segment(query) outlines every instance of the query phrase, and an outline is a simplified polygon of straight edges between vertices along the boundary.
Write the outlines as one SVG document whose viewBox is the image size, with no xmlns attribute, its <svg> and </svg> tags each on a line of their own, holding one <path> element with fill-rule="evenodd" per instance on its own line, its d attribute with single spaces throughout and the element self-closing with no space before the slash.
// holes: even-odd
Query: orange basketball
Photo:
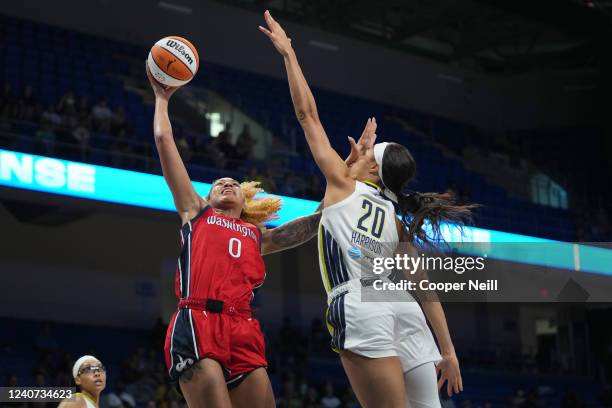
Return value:
<svg viewBox="0 0 612 408">
<path fill-rule="evenodd" d="M 154 44 L 149 53 L 147 61 L 149 69 L 156 80 L 165 85 L 175 87 L 184 85 L 190 81 L 197 72 L 199 64 L 199 56 L 195 47 L 187 40 L 181 37 L 175 36 L 170 36 L 161 39 Z"/>
</svg>

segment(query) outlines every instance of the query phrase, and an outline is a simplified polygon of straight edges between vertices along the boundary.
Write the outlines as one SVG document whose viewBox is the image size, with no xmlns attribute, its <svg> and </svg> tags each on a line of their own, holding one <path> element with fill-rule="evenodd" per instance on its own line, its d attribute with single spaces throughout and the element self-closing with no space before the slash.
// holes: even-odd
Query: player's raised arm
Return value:
<svg viewBox="0 0 612 408">
<path fill-rule="evenodd" d="M 196 216 L 199 211 L 206 205 L 206 201 L 196 193 L 177 148 L 174 139 L 168 113 L 168 105 L 170 97 L 178 88 L 165 87 L 159 83 L 152 77 L 148 67 L 146 67 L 147 76 L 155 95 L 155 109 L 153 126 L 155 142 L 160 158 L 163 174 L 172 193 L 177 211 L 183 223 Z"/>
<path fill-rule="evenodd" d="M 268 29 L 262 26 L 258 27 L 272 42 L 277 51 L 283 56 L 286 68 L 291 95 L 296 115 L 305 133 L 306 139 L 316 162 L 323 173 L 328 184 L 334 186 L 342 188 L 352 185 L 352 181 L 349 177 L 347 165 L 332 147 L 320 121 L 314 97 L 302 72 L 295 53 L 291 46 L 291 42 L 278 22 L 275 21 L 267 10 L 264 16 Z"/>
</svg>

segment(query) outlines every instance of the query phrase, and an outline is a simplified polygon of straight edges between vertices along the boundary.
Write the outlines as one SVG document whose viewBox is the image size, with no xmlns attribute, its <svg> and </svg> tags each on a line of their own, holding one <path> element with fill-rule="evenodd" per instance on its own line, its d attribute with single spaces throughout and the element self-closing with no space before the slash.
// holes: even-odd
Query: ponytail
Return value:
<svg viewBox="0 0 612 408">
<path fill-rule="evenodd" d="M 404 194 L 405 186 L 416 176 L 416 162 L 408 149 L 398 143 L 381 143 L 374 147 L 375 158 L 379 168 L 379 175 L 384 187 L 384 191 L 389 191 L 394 194 L 385 194 L 396 203 L 403 223 L 407 229 L 411 241 L 419 241 L 425 245 L 442 241 L 441 230 L 441 223 L 453 223 L 460 227 L 472 221 L 472 210 L 480 206 L 475 204 L 460 205 L 456 203 L 455 195 L 449 191 L 445 193 L 437 193 L 429 192 L 425 193 L 415 192 Z M 426 220 L 431 230 L 431 235 L 423 228 Z"/>
<path fill-rule="evenodd" d="M 428 192 L 426 193 L 414 192 L 406 194 L 395 192 L 398 198 L 398 205 L 401 219 L 408 231 L 410 241 L 419 241 L 425 244 L 429 244 L 442 241 L 441 228 L 441 223 L 452 223 L 461 227 L 472 221 L 472 210 L 479 206 L 475 204 L 460 205 L 456 204 L 455 196 L 451 191 L 444 193 L 438 193 Z M 423 227 L 426 220 L 431 228 L 431 233 L 429 236 Z"/>
</svg>

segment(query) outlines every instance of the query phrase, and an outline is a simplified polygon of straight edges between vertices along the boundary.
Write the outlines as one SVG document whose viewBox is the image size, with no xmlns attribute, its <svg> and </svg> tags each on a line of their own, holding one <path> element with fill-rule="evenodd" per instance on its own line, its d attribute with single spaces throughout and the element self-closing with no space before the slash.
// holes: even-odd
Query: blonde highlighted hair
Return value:
<svg viewBox="0 0 612 408">
<path fill-rule="evenodd" d="M 255 198 L 256 194 L 264 192 L 264 190 L 258 186 L 260 186 L 260 182 L 256 181 L 246 181 L 239 184 L 245 198 L 245 203 L 240 218 L 246 222 L 258 225 L 278 218 L 278 214 L 277 214 L 281 207 L 281 200 L 280 198 L 268 196 L 263 198 Z"/>
</svg>

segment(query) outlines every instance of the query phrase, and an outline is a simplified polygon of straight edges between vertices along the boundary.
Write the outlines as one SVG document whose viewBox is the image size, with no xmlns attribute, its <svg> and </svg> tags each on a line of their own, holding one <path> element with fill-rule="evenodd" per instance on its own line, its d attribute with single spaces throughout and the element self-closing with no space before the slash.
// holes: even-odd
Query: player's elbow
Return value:
<svg viewBox="0 0 612 408">
<path fill-rule="evenodd" d="M 167 132 L 155 132 L 154 135 L 154 140 L 157 146 L 162 145 L 169 142 L 174 142 L 172 134 Z"/>
<path fill-rule="evenodd" d="M 317 123 L 319 119 L 316 111 L 311 109 L 299 109 L 295 111 L 298 120 L 302 126 L 313 123 Z"/>
</svg>

